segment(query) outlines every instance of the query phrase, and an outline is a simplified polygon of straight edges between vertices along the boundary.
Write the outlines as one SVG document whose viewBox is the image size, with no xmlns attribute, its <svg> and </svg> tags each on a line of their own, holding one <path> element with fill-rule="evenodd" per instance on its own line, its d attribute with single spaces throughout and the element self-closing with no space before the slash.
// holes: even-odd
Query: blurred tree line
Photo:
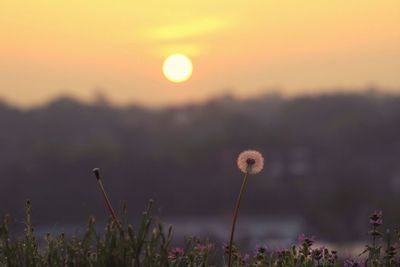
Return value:
<svg viewBox="0 0 400 267">
<path fill-rule="evenodd" d="M 104 218 L 106 213 L 91 170 L 95 167 L 101 167 L 104 182 L 113 201 L 121 206 L 122 201 L 126 201 L 131 216 L 139 215 L 150 197 L 156 200 L 160 216 L 173 215 L 230 215 L 242 178 L 236 166 L 236 157 L 243 149 L 257 149 L 265 155 L 266 169 L 250 181 L 241 212 L 250 215 L 278 216 L 295 215 L 304 218 L 309 231 L 318 234 L 318 239 L 349 240 L 364 237 L 368 226 L 365 220 L 373 209 L 382 209 L 388 226 L 400 223 L 398 208 L 400 201 L 400 96 L 370 92 L 359 94 L 334 94 L 287 99 L 277 95 L 268 95 L 249 100 L 237 100 L 228 96 L 212 100 L 205 104 L 163 109 L 149 109 L 136 106 L 116 107 L 106 103 L 84 104 L 70 98 L 61 98 L 44 106 L 24 111 L 0 103 L 0 213 L 9 212 L 14 216 L 22 216 L 25 199 L 29 198 L 33 201 L 35 224 L 48 223 L 84 222 L 89 214 Z"/>
</svg>

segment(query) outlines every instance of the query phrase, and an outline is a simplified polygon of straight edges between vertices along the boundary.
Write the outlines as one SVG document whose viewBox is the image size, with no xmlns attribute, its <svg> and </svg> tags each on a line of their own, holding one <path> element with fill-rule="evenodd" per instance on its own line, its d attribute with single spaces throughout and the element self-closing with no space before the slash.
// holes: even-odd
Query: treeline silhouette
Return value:
<svg viewBox="0 0 400 267">
<path fill-rule="evenodd" d="M 297 216 L 303 218 L 310 232 L 318 234 L 318 239 L 351 240 L 363 237 L 368 226 L 365 219 L 373 209 L 383 209 L 388 227 L 400 221 L 398 206 L 400 202 L 400 96 L 369 92 L 297 97 L 289 100 L 278 95 L 268 95 L 249 100 L 237 100 L 229 96 L 216 99 L 202 105 L 190 105 L 178 108 L 148 109 L 135 106 L 119 108 L 105 103 L 85 104 L 69 98 L 60 98 L 42 107 L 22 111 L 5 104 L 0 104 L 0 213 L 10 212 L 16 218 L 22 218 L 24 201 L 28 198 L 32 200 L 35 224 L 57 224 L 83 222 L 90 213 L 101 219 L 107 216 L 91 170 L 95 167 L 101 168 L 104 182 L 112 200 L 120 206 L 126 200 L 130 216 L 140 215 L 149 198 L 156 200 L 160 216 L 175 215 L 230 215 L 241 180 L 241 175 L 236 166 L 236 157 L 243 149 L 257 149 L 265 155 L 265 170 L 259 175 L 252 177 L 243 204 L 241 213 L 268 216 Z"/>
</svg>

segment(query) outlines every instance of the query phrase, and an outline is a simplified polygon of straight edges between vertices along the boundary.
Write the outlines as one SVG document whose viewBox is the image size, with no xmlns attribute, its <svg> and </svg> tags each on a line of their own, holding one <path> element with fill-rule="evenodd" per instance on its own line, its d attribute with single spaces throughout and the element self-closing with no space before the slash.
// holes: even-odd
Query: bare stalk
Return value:
<svg viewBox="0 0 400 267">
<path fill-rule="evenodd" d="M 114 210 L 106 192 L 101 180 L 99 168 L 92 169 L 98 183 L 100 190 L 102 193 L 107 207 L 111 215 L 119 230 L 122 231 L 122 228 L 119 221 L 117 216 Z"/>
<path fill-rule="evenodd" d="M 238 213 L 242 197 L 243 194 L 245 190 L 246 185 L 248 180 L 249 173 L 250 172 L 246 171 L 244 177 L 239 194 L 237 200 L 233 216 L 231 231 L 230 238 L 229 247 L 228 266 L 228 267 L 232 267 L 232 251 L 234 236 L 235 229 Z"/>
</svg>

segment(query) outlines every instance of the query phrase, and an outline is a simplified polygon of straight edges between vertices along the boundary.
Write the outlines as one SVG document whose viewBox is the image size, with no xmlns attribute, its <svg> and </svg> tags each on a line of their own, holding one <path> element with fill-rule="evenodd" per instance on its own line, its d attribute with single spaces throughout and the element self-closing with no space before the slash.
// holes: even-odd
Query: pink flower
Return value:
<svg viewBox="0 0 400 267">
<path fill-rule="evenodd" d="M 172 260 L 176 260 L 177 259 L 184 254 L 184 249 L 182 248 L 177 247 L 177 248 L 172 249 L 169 253 L 168 259 Z"/>
<path fill-rule="evenodd" d="M 264 159 L 261 153 L 257 151 L 253 150 L 246 150 L 248 151 L 244 151 L 238 156 L 237 163 L 238 167 L 242 172 L 252 174 L 256 174 L 260 172 L 263 169 L 264 165 Z"/>
</svg>

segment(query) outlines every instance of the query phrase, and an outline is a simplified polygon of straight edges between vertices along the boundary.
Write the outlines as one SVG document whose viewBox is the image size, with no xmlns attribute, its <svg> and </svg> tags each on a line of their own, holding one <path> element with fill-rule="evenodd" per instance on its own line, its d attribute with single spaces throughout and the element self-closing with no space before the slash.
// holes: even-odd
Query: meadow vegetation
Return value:
<svg viewBox="0 0 400 267">
<path fill-rule="evenodd" d="M 42 240 L 38 240 L 35 234 L 31 219 L 31 204 L 28 200 L 26 207 L 25 231 L 23 236 L 14 236 L 8 229 L 9 217 L 4 215 L 0 228 L 0 266 L 4 267 L 21 266 L 31 267 L 100 266 L 113 266 L 152 267 L 157 266 L 180 267 L 189 266 L 193 267 L 226 266 L 229 248 L 228 244 L 224 247 L 220 244 L 210 244 L 206 239 L 203 243 L 195 237 L 187 238 L 183 247 L 176 247 L 172 245 L 173 231 L 171 227 L 166 228 L 160 223 L 155 222 L 151 212 L 152 200 L 145 212 L 143 212 L 141 221 L 136 229 L 125 220 L 126 214 L 122 216 L 121 229 L 111 217 L 103 232 L 97 232 L 94 227 L 96 223 L 94 217 L 89 217 L 85 232 L 79 236 L 74 236 L 67 238 L 62 232 L 57 236 L 46 234 Z M 379 231 L 382 221 L 382 212 L 374 212 L 370 217 L 371 231 L 369 232 L 371 239 L 364 252 L 354 259 L 344 259 L 340 257 L 340 253 L 325 247 L 314 247 L 314 240 L 301 234 L 296 245 L 283 249 L 270 248 L 266 246 L 257 246 L 253 252 L 241 252 L 237 246 L 233 246 L 232 266 L 239 267 L 270 267 L 275 266 L 279 267 L 290 266 L 306 267 L 317 266 L 325 267 L 336 266 L 377 266 L 399 266 L 400 262 L 398 245 L 399 237 L 398 233 L 391 239 L 388 232 L 384 235 Z M 222 249 L 224 256 L 219 256 Z"/>
</svg>

